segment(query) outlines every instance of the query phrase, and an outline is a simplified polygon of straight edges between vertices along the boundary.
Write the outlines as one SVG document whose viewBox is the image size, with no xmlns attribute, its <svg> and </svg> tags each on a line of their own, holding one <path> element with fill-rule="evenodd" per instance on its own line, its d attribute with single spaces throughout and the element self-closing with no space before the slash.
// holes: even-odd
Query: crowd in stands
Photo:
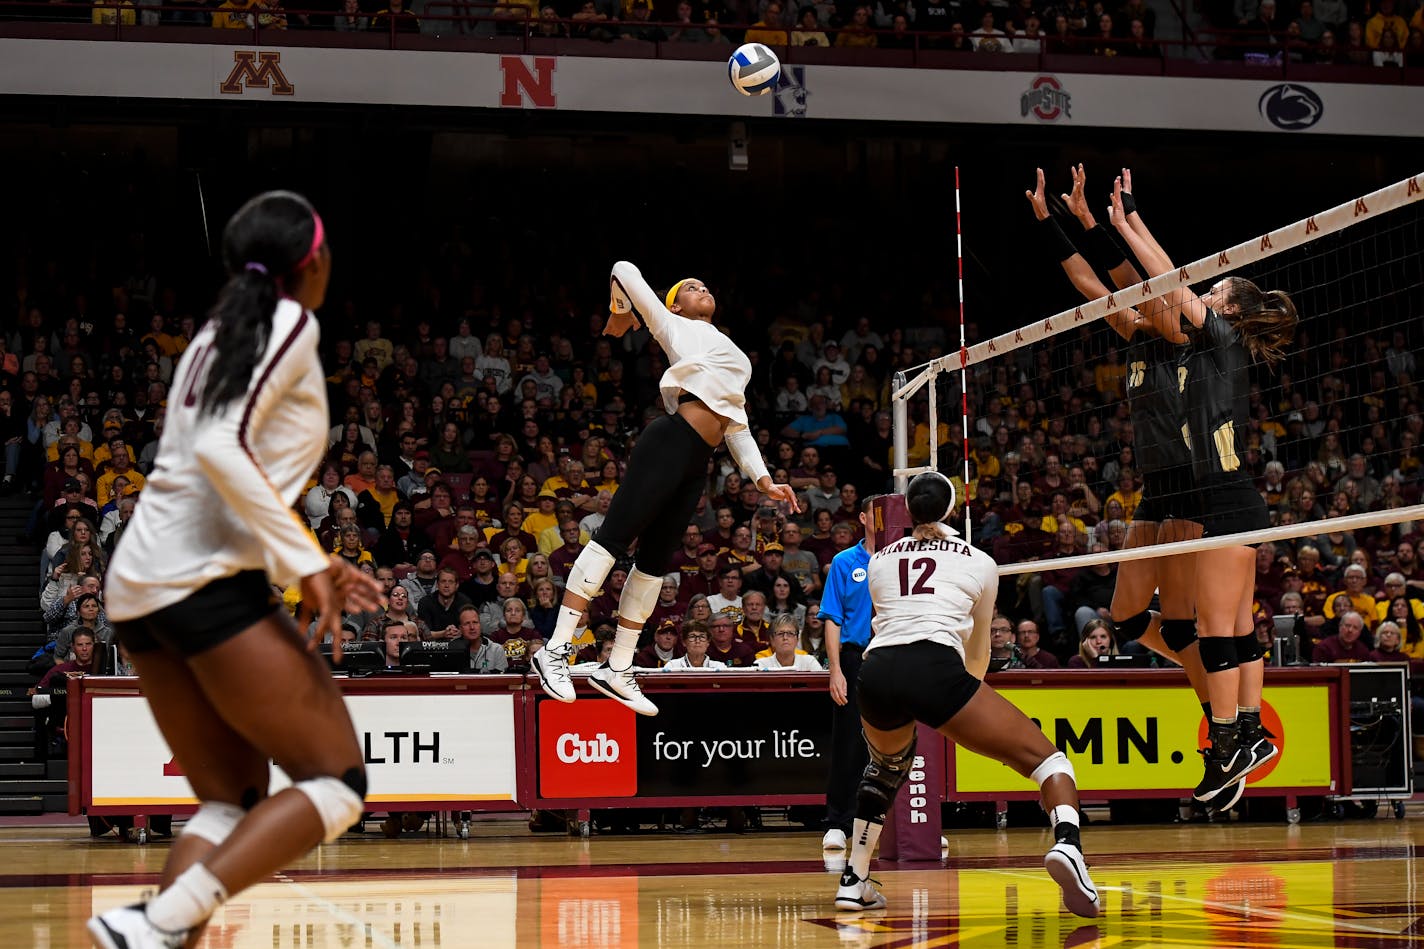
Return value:
<svg viewBox="0 0 1424 949">
<path fill-rule="evenodd" d="M 1015 0 L 1011 3 L 958 0 L 874 0 L 868 3 L 776 0 L 568 0 L 558 3 L 516 0 L 481 6 L 395 0 L 318 0 L 290 4 L 279 0 L 163 0 L 95 0 L 86 17 L 94 24 L 209 26 L 216 29 L 308 29 L 448 34 L 474 31 L 590 40 L 732 44 L 755 41 L 774 46 L 948 50 L 969 53 L 1070 53 L 1127 57 L 1196 56 L 1194 49 L 1157 43 L 1157 10 L 1144 0 Z M 1202 9 L 1214 34 L 1202 37 L 1220 59 L 1398 66 L 1424 64 L 1424 15 L 1417 0 L 1216 0 Z M 66 11 L 0 1 L 0 16 L 63 16 Z M 478 16 L 482 21 L 454 22 L 455 14 Z"/>
<path fill-rule="evenodd" d="M 403 642 L 437 640 L 467 646 L 471 671 L 521 671 L 552 629 L 568 569 L 605 516 L 643 423 L 663 409 L 656 385 L 667 362 L 645 329 L 616 341 L 600 335 L 601 318 L 561 323 L 474 306 L 455 317 L 415 316 L 400 324 L 352 317 L 352 308 L 335 306 L 322 319 L 332 421 L 326 455 L 296 507 L 322 546 L 379 578 L 389 597 L 386 610 L 344 616 L 344 639 L 384 643 L 386 665 L 398 666 Z M 757 367 L 749 393 L 754 432 L 775 477 L 799 491 L 802 511 L 766 502 L 720 451 L 646 631 L 637 663 L 648 668 L 805 668 L 825 662 L 817 600 L 832 556 L 862 539 L 861 503 L 892 485 L 891 375 L 939 353 L 934 343 L 861 316 L 846 325 L 805 306 L 771 321 L 763 339 L 743 338 Z M 1396 654 L 1424 662 L 1424 521 L 1347 532 L 1330 530 L 1331 517 L 1419 503 L 1424 452 L 1413 327 L 1352 334 L 1341 326 L 1332 340 L 1302 344 L 1255 397 L 1246 466 L 1268 501 L 1275 524 L 1319 522 L 1305 537 L 1259 548 L 1256 611 L 1263 640 L 1275 614 L 1299 614 L 1306 647 L 1317 661 Z M 927 461 L 931 436 L 969 509 L 972 541 L 1003 563 L 1045 560 L 1041 572 L 1005 579 L 1000 593 L 999 657 L 1007 665 L 1080 664 L 1133 644 L 1115 643 L 1108 617 L 1116 566 L 1054 569 L 1053 558 L 1121 548 L 1142 487 L 1133 466 L 1134 434 L 1123 399 L 1127 367 L 1105 336 L 1087 328 L 979 367 L 970 380 L 972 493 L 960 483 L 962 433 L 957 414 L 931 433 L 923 397 L 910 404 L 909 463 Z M 5 446 L 2 490 L 30 492 L 39 613 L 56 662 L 66 662 L 87 633 L 105 656 L 113 636 L 103 611 L 103 570 L 151 475 L 172 374 L 196 326 L 170 293 L 115 294 L 116 313 L 94 313 L 37 282 L 0 339 L 0 430 Z M 597 663 L 608 645 L 627 564 L 620 564 L 587 611 L 579 662 Z M 295 614 L 298 592 L 274 590 Z"/>
</svg>

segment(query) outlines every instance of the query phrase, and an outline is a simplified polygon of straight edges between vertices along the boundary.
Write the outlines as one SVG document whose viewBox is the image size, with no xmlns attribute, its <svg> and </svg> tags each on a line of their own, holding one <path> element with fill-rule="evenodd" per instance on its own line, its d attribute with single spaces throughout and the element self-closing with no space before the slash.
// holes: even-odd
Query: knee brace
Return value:
<svg viewBox="0 0 1424 949">
<path fill-rule="evenodd" d="M 1239 664 L 1237 657 L 1234 637 L 1222 637 L 1208 636 L 1198 638 L 1199 653 L 1205 670 L 1208 674 L 1237 668 Z"/>
<path fill-rule="evenodd" d="M 880 820 L 887 813 L 899 790 L 907 780 L 914 757 L 917 741 L 917 732 L 912 734 L 909 744 L 898 753 L 886 754 L 867 742 L 870 759 L 864 770 L 857 792 L 857 818 L 869 820 Z"/>
<path fill-rule="evenodd" d="M 363 812 L 366 789 L 366 776 L 363 769 L 351 768 L 339 779 L 327 776 L 305 780 L 294 784 L 294 789 L 306 795 L 320 816 L 324 827 L 323 840 L 328 843 L 338 838 L 360 818 Z"/>
<path fill-rule="evenodd" d="M 1034 770 L 1030 776 L 1041 789 L 1045 782 L 1056 775 L 1065 775 L 1076 785 L 1076 776 L 1071 762 L 1063 752 L 1056 752 L 1043 760 Z"/>
<path fill-rule="evenodd" d="M 631 629 L 641 630 L 655 607 L 661 591 L 662 577 L 649 575 L 634 567 L 629 573 L 619 599 L 618 610 L 619 625 Z"/>
<path fill-rule="evenodd" d="M 1264 655 L 1264 651 L 1253 630 L 1252 632 L 1233 637 L 1238 666 L 1261 660 Z"/>
<path fill-rule="evenodd" d="M 180 836 L 195 836 L 216 845 L 222 845 L 246 814 L 246 810 L 240 806 L 221 802 L 203 802 L 200 807 L 188 820 Z"/>
<path fill-rule="evenodd" d="M 605 580 L 615 564 L 615 556 L 596 542 L 592 541 L 580 552 L 571 568 L 566 585 L 567 591 L 591 601 L 597 596 Z"/>
<path fill-rule="evenodd" d="M 1163 619 L 1161 625 L 1161 634 L 1166 646 L 1175 653 L 1180 653 L 1197 641 L 1196 621 L 1192 619 Z"/>
<path fill-rule="evenodd" d="M 1120 622 L 1114 620 L 1113 624 L 1116 640 L 1120 646 L 1125 642 L 1138 639 L 1147 629 L 1151 621 L 1152 613 L 1146 609 Z"/>
</svg>

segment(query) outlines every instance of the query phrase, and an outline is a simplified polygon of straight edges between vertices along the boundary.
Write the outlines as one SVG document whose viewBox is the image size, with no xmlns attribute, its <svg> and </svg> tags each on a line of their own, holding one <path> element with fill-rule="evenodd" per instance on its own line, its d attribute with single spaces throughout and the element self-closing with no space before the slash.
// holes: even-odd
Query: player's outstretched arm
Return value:
<svg viewBox="0 0 1424 949">
<path fill-rule="evenodd" d="M 1036 172 L 1036 188 L 1025 193 L 1040 228 L 1046 230 L 1041 236 L 1045 246 L 1055 247 L 1054 256 L 1060 257 L 1060 265 L 1076 289 L 1089 301 L 1108 295 L 1109 291 L 1086 260 L 1076 249 L 1053 220 L 1045 198 L 1045 179 L 1043 171 L 1040 167 Z M 1129 309 L 1108 315 L 1107 319 L 1112 328 L 1124 338 L 1130 338 L 1133 331 L 1135 313 Z M 1077 174 L 1075 170 L 1075 192 L 1080 192 Z M 1084 226 L 1089 229 L 1095 225 L 1095 221 Z M 1088 213 L 1087 218 L 1092 222 L 1092 216 Z M 1074 206 L 1069 202 L 1070 210 Z"/>
<path fill-rule="evenodd" d="M 1168 270 L 1176 268 L 1169 256 L 1149 231 L 1138 210 L 1133 192 L 1131 168 L 1122 168 L 1120 178 L 1122 185 L 1122 199 L 1128 223 L 1148 245 L 1154 248 L 1162 260 L 1166 261 Z"/>
<path fill-rule="evenodd" d="M 1182 338 L 1178 317 L 1184 317 L 1199 328 L 1205 320 L 1206 306 L 1194 292 L 1187 288 L 1178 288 L 1143 307 L 1143 315 L 1157 333 L 1173 340 Z M 1132 251 L 1153 276 L 1168 273 L 1174 269 L 1169 260 L 1139 234 L 1128 222 L 1122 199 L 1122 182 L 1119 177 L 1115 183 L 1108 214 L 1112 223 Z"/>
<path fill-rule="evenodd" d="M 1098 225 L 1090 209 L 1085 195 L 1086 185 L 1086 173 L 1083 163 L 1069 169 L 1073 182 L 1073 187 L 1070 193 L 1059 196 L 1087 233 L 1091 234 Z M 1122 261 L 1109 269 L 1109 275 L 1116 287 L 1121 288 L 1134 285 L 1140 282 L 1142 277 L 1129 258 L 1124 255 Z M 1088 298 L 1095 299 L 1099 296 L 1105 295 L 1107 291 L 1103 289 L 1100 293 L 1095 293 Z M 1100 288 L 1101 281 L 1095 281 Z M 1110 236 L 1103 239 L 1110 240 Z"/>
</svg>

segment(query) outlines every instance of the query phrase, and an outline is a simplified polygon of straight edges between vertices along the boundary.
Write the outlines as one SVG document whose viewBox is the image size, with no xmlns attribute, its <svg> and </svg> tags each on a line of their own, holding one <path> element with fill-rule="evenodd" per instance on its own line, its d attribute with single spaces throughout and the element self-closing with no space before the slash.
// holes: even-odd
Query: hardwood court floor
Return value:
<svg viewBox="0 0 1424 949">
<path fill-rule="evenodd" d="M 568 837 L 529 834 L 520 821 L 479 822 L 469 840 L 414 835 L 393 842 L 374 834 L 344 837 L 279 877 L 233 898 L 216 916 L 201 946 L 273 949 L 304 947 L 738 947 L 1136 947 L 1424 947 L 1424 919 L 1418 857 L 1424 854 L 1424 820 L 1410 818 L 1292 826 L 1267 824 L 1084 828 L 1094 876 L 1105 897 L 1105 913 L 1093 926 L 1067 914 L 1040 863 L 1048 832 L 1035 829 L 952 831 L 946 866 L 873 867 L 891 905 L 879 913 L 839 914 L 830 905 L 836 881 L 819 852 L 819 834 L 785 833 Z M 0 828 L 0 947 L 88 947 L 82 924 L 92 912 L 134 900 L 155 883 L 168 846 L 89 840 L 82 826 Z"/>
</svg>

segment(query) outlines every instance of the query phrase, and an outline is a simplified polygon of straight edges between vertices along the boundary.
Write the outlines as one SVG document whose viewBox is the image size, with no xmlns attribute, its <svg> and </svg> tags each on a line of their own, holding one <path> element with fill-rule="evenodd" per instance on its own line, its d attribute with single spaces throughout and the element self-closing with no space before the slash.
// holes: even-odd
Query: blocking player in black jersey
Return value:
<svg viewBox="0 0 1424 949">
<path fill-rule="evenodd" d="M 1297 319 L 1294 304 L 1283 291 L 1263 291 L 1248 279 L 1232 276 L 1219 281 L 1202 297 L 1187 288 L 1172 291 L 1143 308 L 1143 314 L 1164 336 L 1180 329 L 1191 338 L 1185 378 L 1186 409 L 1194 476 L 1202 492 L 1204 536 L 1220 536 L 1269 527 L 1265 504 L 1243 466 L 1249 417 L 1250 364 L 1276 365 L 1294 336 Z M 1212 712 L 1203 780 L 1193 792 L 1196 800 L 1210 802 L 1278 754 L 1260 720 L 1260 700 L 1264 677 L 1262 650 L 1255 636 L 1251 607 L 1254 596 L 1254 545 L 1221 548 L 1197 559 L 1196 582 L 1199 652 L 1206 671 Z M 1144 227 L 1131 225 L 1122 199 L 1124 180 L 1116 180 L 1109 214 L 1113 225 L 1150 274 L 1175 272 L 1175 265 Z"/>
<path fill-rule="evenodd" d="M 1137 310 L 1127 309 L 1107 315 L 1107 323 L 1128 343 L 1126 392 L 1136 439 L 1135 462 L 1144 479 L 1143 498 L 1133 515 L 1123 549 L 1198 538 L 1201 534 L 1199 499 L 1191 469 L 1192 455 L 1182 435 L 1186 420 L 1182 389 L 1187 338 L 1179 329 L 1164 336 L 1141 319 Z M 1133 640 L 1183 666 L 1204 710 L 1209 712 L 1205 673 L 1197 653 L 1194 611 L 1195 554 L 1121 562 L 1111 607 L 1117 642 Z M 1096 222 L 1084 196 L 1086 176 L 1082 164 L 1072 168 L 1073 189 L 1061 199 L 1084 228 L 1076 247 L 1061 230 L 1046 206 L 1043 170 L 1038 170 L 1036 190 L 1026 193 L 1038 221 L 1045 250 L 1057 258 L 1076 288 L 1090 301 L 1109 294 L 1097 274 L 1106 271 L 1119 288 L 1137 284 L 1143 278 L 1111 234 Z M 1160 594 L 1161 616 L 1148 610 L 1155 591 Z M 1131 203 L 1130 192 L 1124 191 L 1124 202 Z M 1138 218 L 1133 206 L 1128 217 Z"/>
</svg>

